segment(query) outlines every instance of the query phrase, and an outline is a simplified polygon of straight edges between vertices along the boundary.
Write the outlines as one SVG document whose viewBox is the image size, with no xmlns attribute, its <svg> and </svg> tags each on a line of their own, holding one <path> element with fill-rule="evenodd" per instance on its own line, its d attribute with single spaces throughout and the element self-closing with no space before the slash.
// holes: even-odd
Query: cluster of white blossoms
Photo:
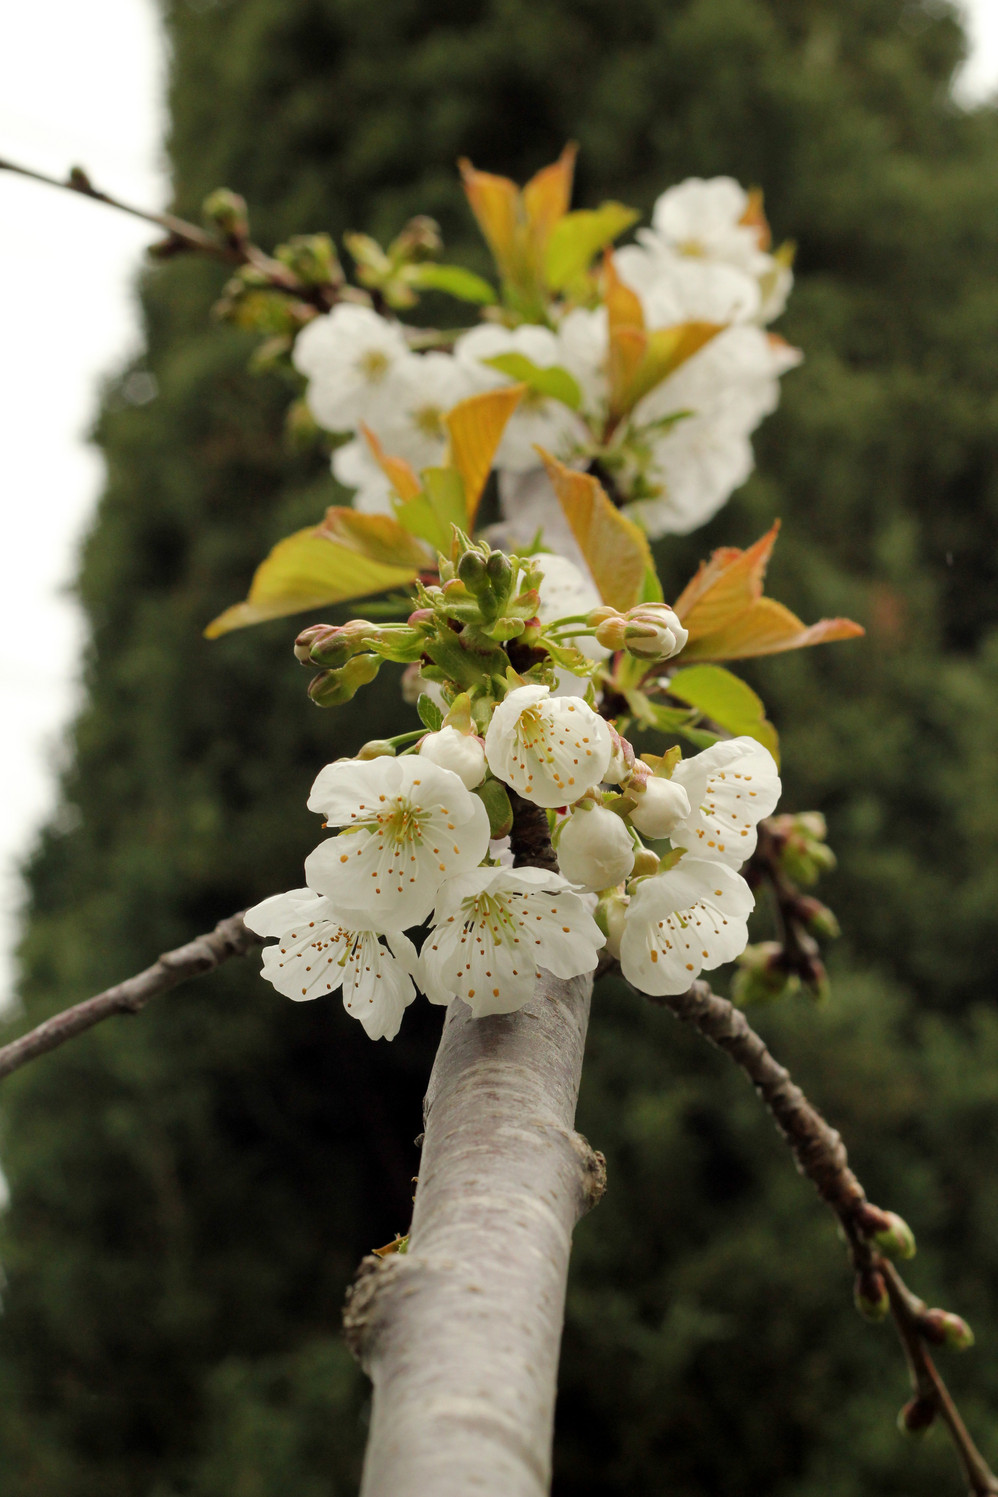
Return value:
<svg viewBox="0 0 998 1497">
<path fill-rule="evenodd" d="M 307 804 L 334 830 L 305 860 L 306 887 L 270 898 L 246 913 L 246 923 L 259 934 L 278 938 L 263 954 L 263 973 L 280 992 L 295 1000 L 310 999 L 342 989 L 344 1005 L 373 1038 L 394 1036 L 418 988 L 435 1004 L 462 998 L 477 1016 L 515 1011 L 529 1000 L 541 968 L 563 979 L 592 972 L 606 944 L 630 982 L 650 995 L 684 991 L 700 971 L 732 959 L 745 947 L 753 895 L 736 870 L 755 847 L 757 822 L 775 807 L 781 785 L 770 753 L 750 738 L 722 742 L 668 769 L 668 759 L 650 767 L 581 697 L 554 695 L 546 684 L 513 685 L 494 708 L 483 738 L 445 724 L 397 756 L 339 760 L 320 771 Z M 548 811 L 561 872 L 508 866 L 491 840 L 484 795 L 489 780 Z M 641 843 L 639 834 L 671 841 L 671 851 L 662 859 Z M 405 933 L 426 925 L 421 948 Z"/>
<path fill-rule="evenodd" d="M 515 510 L 517 487 L 538 476 L 538 446 L 569 464 L 599 462 L 631 514 L 653 535 L 689 532 L 711 517 L 753 470 L 751 433 L 779 401 L 779 377 L 799 361 L 799 353 L 765 327 L 783 308 L 792 279 L 787 259 L 768 250 L 768 230 L 752 199 L 732 178 L 691 179 L 663 194 L 655 204 L 652 225 L 614 255 L 615 275 L 637 298 L 647 333 L 693 323 L 719 329 L 621 416 L 612 411 L 608 307 L 552 304 L 550 326 L 527 322 L 513 328 L 488 320 L 459 336 L 450 351 L 413 352 L 402 325 L 359 305 L 341 304 L 310 322 L 296 340 L 294 363 L 308 381 L 307 401 L 317 422 L 331 432 L 353 434 L 333 455 L 335 477 L 356 490 L 355 507 L 367 512 L 391 512 L 391 489 L 362 432 L 366 426 L 390 455 L 403 458 L 416 470 L 442 462 L 446 447 L 445 414 L 463 398 L 522 379 L 525 367 L 557 373 L 528 391 L 506 427 L 495 461 L 502 490 Z"/>
</svg>

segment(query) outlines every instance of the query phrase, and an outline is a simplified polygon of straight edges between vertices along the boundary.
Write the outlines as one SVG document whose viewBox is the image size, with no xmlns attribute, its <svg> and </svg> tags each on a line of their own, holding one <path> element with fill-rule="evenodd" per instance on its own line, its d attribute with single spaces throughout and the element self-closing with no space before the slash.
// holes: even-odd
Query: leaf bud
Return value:
<svg viewBox="0 0 998 1497">
<path fill-rule="evenodd" d="M 933 1399 L 926 1397 L 916 1397 L 905 1404 L 899 1412 L 897 1421 L 899 1430 L 906 1435 L 918 1437 L 928 1434 L 935 1420 L 937 1409 Z"/>
<path fill-rule="evenodd" d="M 914 1234 L 906 1222 L 894 1212 L 887 1211 L 883 1213 L 884 1223 L 868 1233 L 869 1238 L 888 1259 L 906 1260 L 912 1258 L 916 1252 L 916 1244 Z"/>
<path fill-rule="evenodd" d="M 926 1340 L 935 1345 L 949 1347 L 955 1350 L 966 1350 L 973 1346 L 975 1337 L 968 1323 L 959 1315 L 939 1309 L 930 1309 L 922 1313 L 918 1318 L 919 1329 Z"/>
<path fill-rule="evenodd" d="M 890 1311 L 890 1302 L 884 1277 L 877 1269 L 865 1268 L 857 1274 L 854 1287 L 854 1302 L 859 1313 L 872 1322 L 882 1321 Z"/>
<path fill-rule="evenodd" d="M 392 741 L 384 739 L 374 739 L 367 742 L 359 749 L 355 756 L 356 760 L 365 761 L 382 757 L 396 757 L 396 748 Z"/>
<path fill-rule="evenodd" d="M 249 231 L 248 212 L 246 201 L 242 196 L 226 188 L 217 188 L 204 199 L 202 206 L 202 214 L 205 221 L 219 232 L 234 240 L 242 242 L 248 238 Z"/>
<path fill-rule="evenodd" d="M 359 688 L 375 679 L 382 664 L 382 657 L 372 654 L 356 654 L 341 669 L 325 670 L 316 675 L 309 684 L 308 694 L 316 705 L 325 707 L 339 705 L 351 700 Z"/>
</svg>

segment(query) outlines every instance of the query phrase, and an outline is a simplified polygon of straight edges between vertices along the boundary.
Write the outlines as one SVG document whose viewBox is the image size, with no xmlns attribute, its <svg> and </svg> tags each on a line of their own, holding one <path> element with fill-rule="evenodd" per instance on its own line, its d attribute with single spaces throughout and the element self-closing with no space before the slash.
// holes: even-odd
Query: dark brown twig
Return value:
<svg viewBox="0 0 998 1497">
<path fill-rule="evenodd" d="M 262 944 L 262 938 L 247 928 L 240 913 L 222 920 L 213 931 L 202 935 L 181 947 L 163 954 L 152 966 L 116 985 L 53 1016 L 20 1038 L 0 1048 L 0 1078 L 7 1076 L 34 1058 L 59 1046 L 69 1039 L 113 1015 L 139 1012 L 149 1001 L 183 982 L 211 971 L 232 957 L 239 956 Z"/>
<path fill-rule="evenodd" d="M 739 1009 L 713 992 L 707 983 L 699 980 L 684 994 L 651 999 L 697 1029 L 732 1058 L 752 1082 L 793 1153 L 798 1170 L 810 1180 L 840 1221 L 860 1283 L 881 1284 L 908 1362 L 913 1391 L 925 1428 L 937 1415 L 948 1430 L 972 1497 L 998 1497 L 998 1481 L 975 1445 L 928 1351 L 928 1337 L 940 1341 L 940 1311 L 931 1311 L 908 1289 L 896 1268 L 867 1235 L 887 1220 L 886 1214 L 868 1203 L 862 1186 L 849 1166 L 846 1149 L 839 1134 L 829 1125 L 775 1058 Z"/>
</svg>

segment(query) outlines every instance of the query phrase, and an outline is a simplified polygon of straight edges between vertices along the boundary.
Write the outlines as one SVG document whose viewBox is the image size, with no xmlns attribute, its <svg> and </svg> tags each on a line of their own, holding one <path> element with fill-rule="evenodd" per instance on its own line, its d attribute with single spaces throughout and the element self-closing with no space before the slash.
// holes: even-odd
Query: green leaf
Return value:
<svg viewBox="0 0 998 1497">
<path fill-rule="evenodd" d="M 410 266 L 406 272 L 406 279 L 410 285 L 419 290 L 437 290 L 464 301 L 480 305 L 496 303 L 498 294 L 486 280 L 462 267 L 425 262 Z"/>
<path fill-rule="evenodd" d="M 416 708 L 420 720 L 427 729 L 434 732 L 439 731 L 443 723 L 443 715 L 439 707 L 427 693 L 421 693 L 417 699 Z"/>
<path fill-rule="evenodd" d="M 528 387 L 533 392 L 557 400 L 573 410 L 578 410 L 582 399 L 580 388 L 572 375 L 560 366 L 539 366 L 523 354 L 513 352 L 482 360 L 483 364 L 496 369 Z"/>
<path fill-rule="evenodd" d="M 425 540 L 439 552 L 448 554 L 451 544 L 451 526 L 465 527 L 467 517 L 467 510 L 464 484 L 460 473 L 454 468 L 432 468 L 422 471 L 423 492 L 408 500 L 396 502 L 395 516 L 400 525 L 413 534 Z"/>
<path fill-rule="evenodd" d="M 754 738 L 766 747 L 779 763 L 778 735 L 772 723 L 766 719 L 764 703 L 746 683 L 722 667 L 714 665 L 694 665 L 678 671 L 669 684 L 669 693 L 696 708 L 734 736 L 745 735 Z"/>
<path fill-rule="evenodd" d="M 644 693 L 636 689 L 628 689 L 624 693 L 629 709 L 635 720 L 642 727 L 653 728 L 663 733 L 674 734 L 684 729 L 695 718 L 695 713 L 683 708 L 670 707 L 651 699 Z"/>
<path fill-rule="evenodd" d="M 641 593 L 638 600 L 639 603 L 652 602 L 659 603 L 664 601 L 664 593 L 656 571 L 653 566 L 649 566 L 645 572 Z"/>
<path fill-rule="evenodd" d="M 595 256 L 641 217 L 639 212 L 618 202 L 608 201 L 595 210 L 582 210 L 566 214 L 555 227 L 548 243 L 545 259 L 545 277 L 550 289 L 561 290 L 587 270 Z"/>
</svg>

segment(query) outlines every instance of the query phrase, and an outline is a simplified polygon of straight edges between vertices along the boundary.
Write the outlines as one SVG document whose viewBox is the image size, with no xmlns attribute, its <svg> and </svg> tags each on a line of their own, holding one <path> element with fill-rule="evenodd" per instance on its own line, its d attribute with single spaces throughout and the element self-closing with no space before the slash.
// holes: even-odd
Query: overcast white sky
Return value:
<svg viewBox="0 0 998 1497">
<path fill-rule="evenodd" d="M 0 801 L 0 1007 L 10 992 L 19 886 L 16 870 L 40 822 L 52 809 L 61 730 L 75 709 L 80 633 L 78 615 L 67 592 L 80 542 L 102 482 L 100 460 L 84 439 L 96 407 L 98 382 L 139 345 L 132 284 L 151 233 L 140 224 L 102 207 L 0 173 L 0 283 L 5 287 L 2 413 L 6 574 L 0 597 L 0 778 L 6 789 Z M 6 7 L 0 63 L 0 154 L 59 176 L 74 162 L 84 163 L 99 186 L 144 206 L 161 207 L 167 198 L 159 145 L 164 129 L 162 43 L 154 0 L 50 0 Z M 998 91 L 998 0 L 964 0 L 975 48 L 959 90 L 968 103 Z"/>
</svg>

